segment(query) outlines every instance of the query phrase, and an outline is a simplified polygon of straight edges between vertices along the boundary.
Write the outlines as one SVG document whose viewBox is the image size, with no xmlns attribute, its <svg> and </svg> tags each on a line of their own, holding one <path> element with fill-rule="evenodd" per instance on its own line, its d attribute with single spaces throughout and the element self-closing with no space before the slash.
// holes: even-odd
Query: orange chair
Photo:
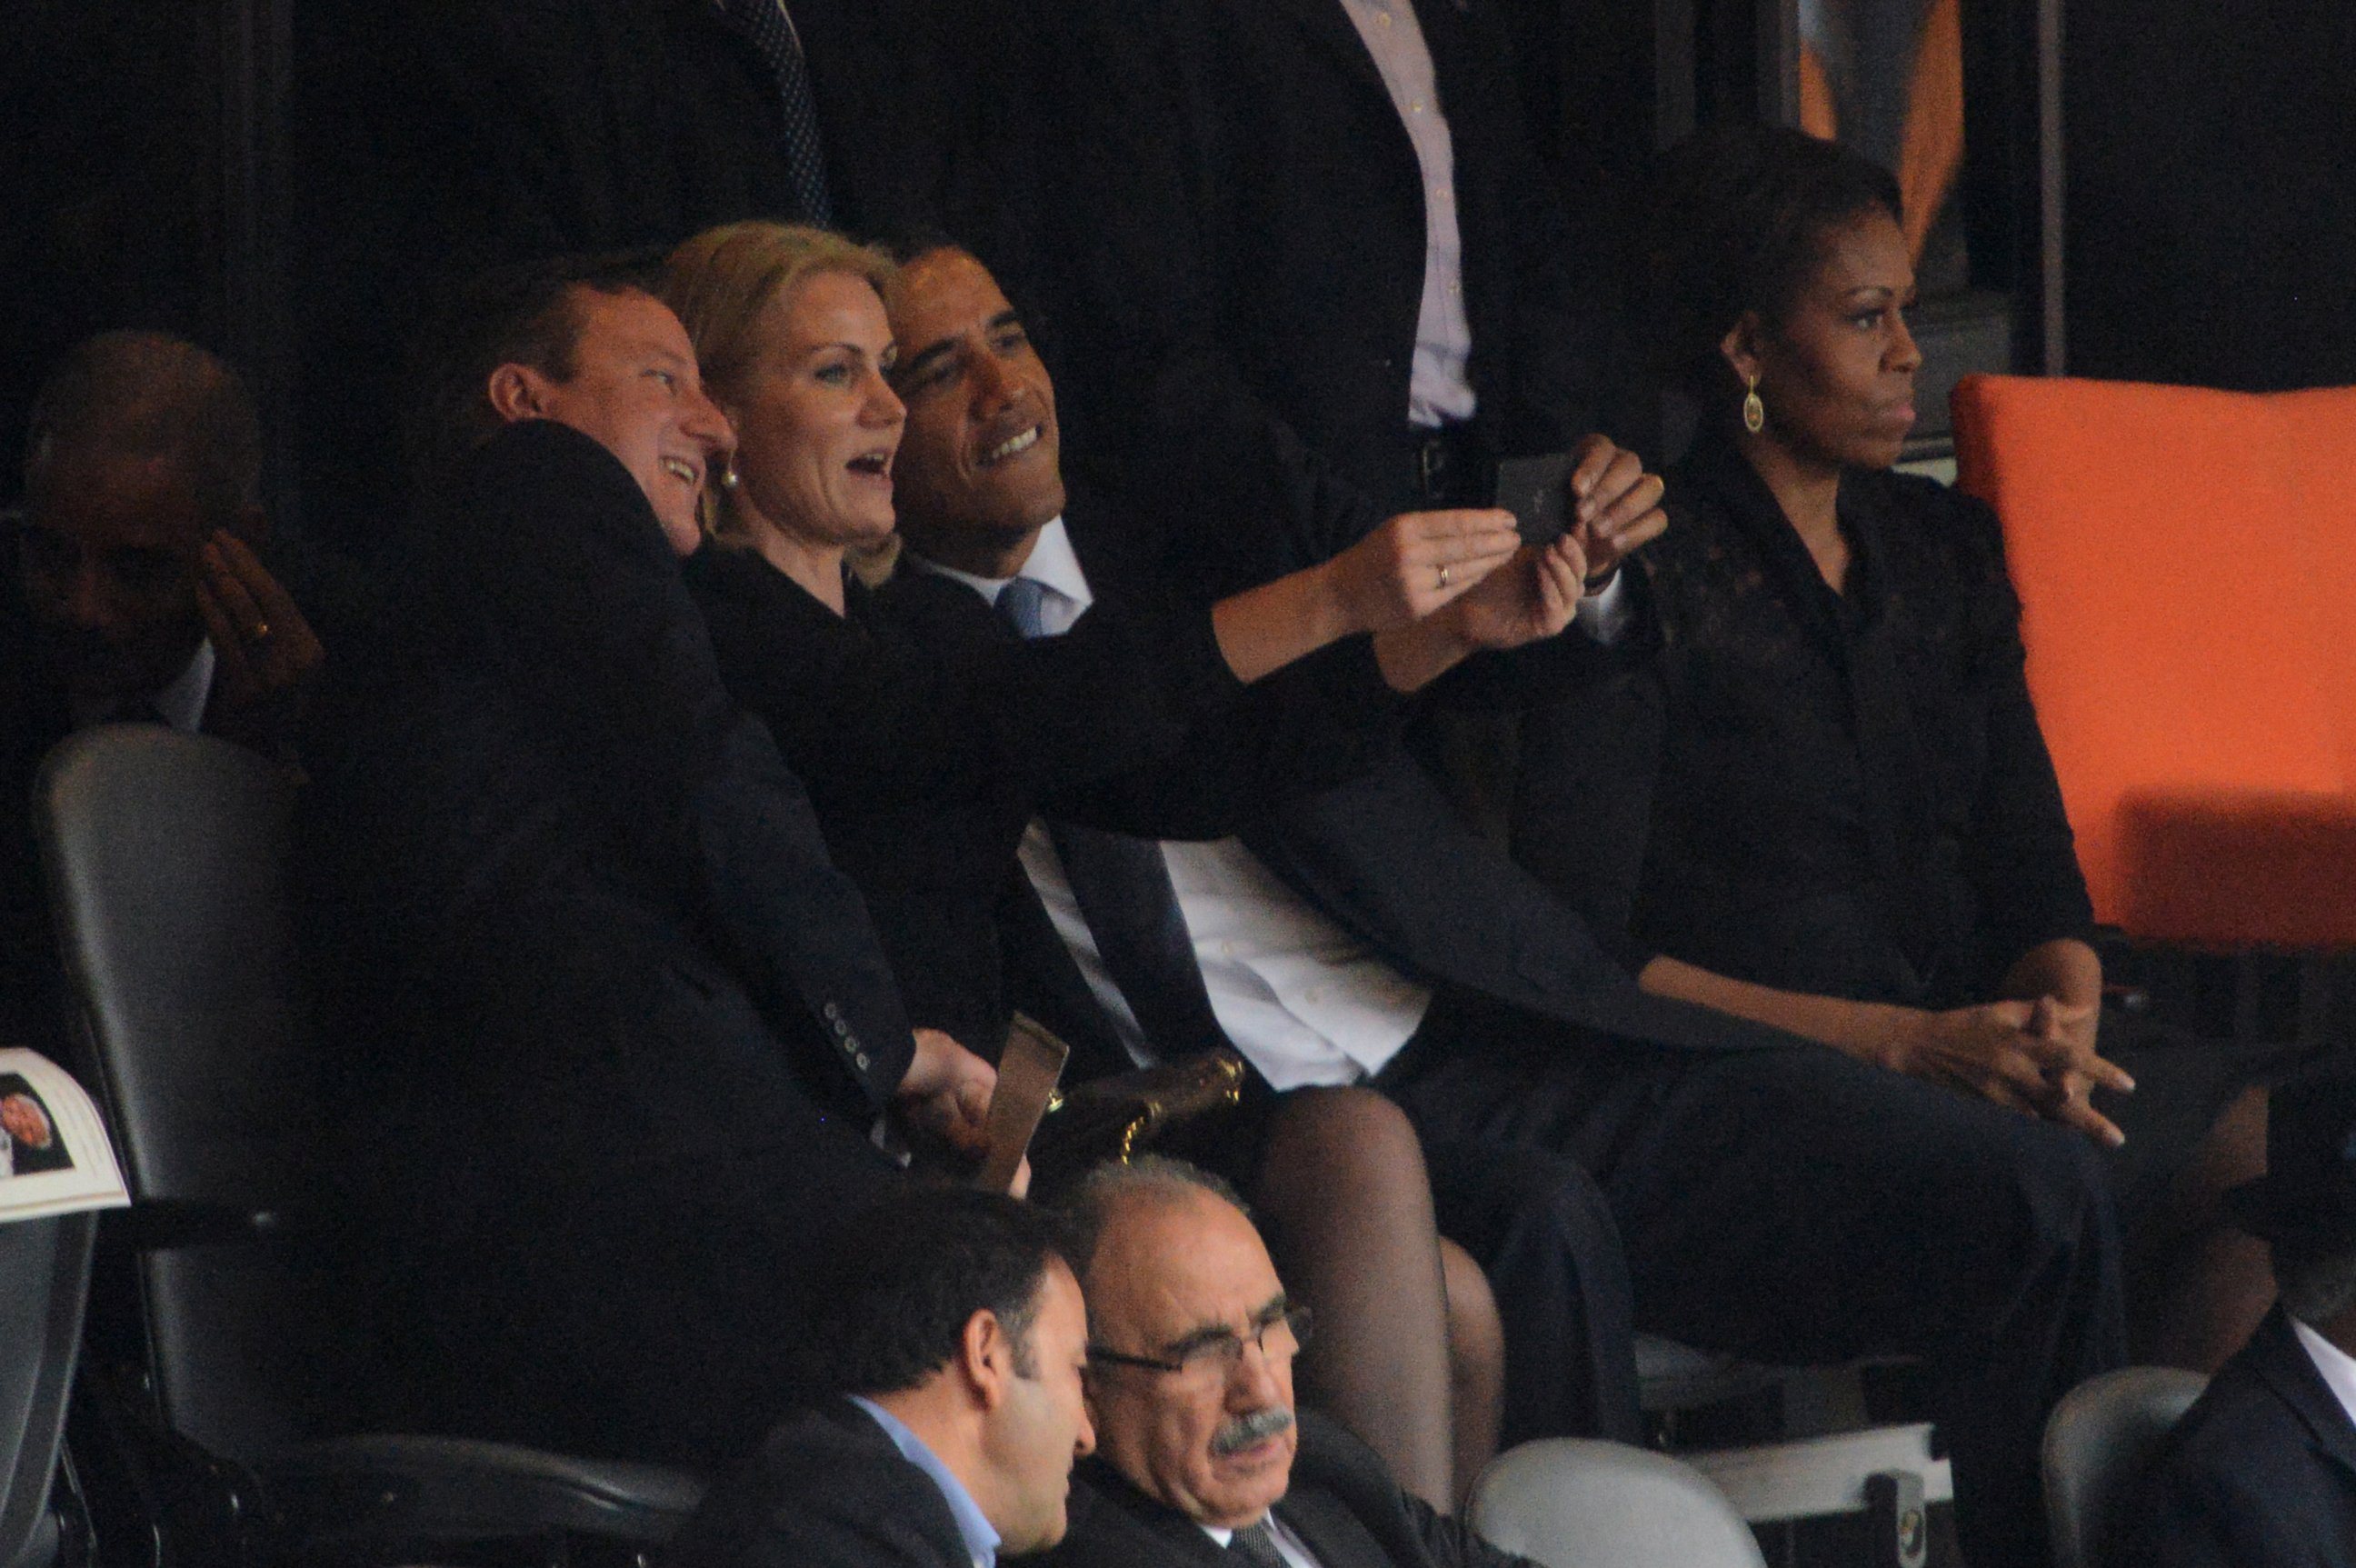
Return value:
<svg viewBox="0 0 2356 1568">
<path fill-rule="evenodd" d="M 1952 397 L 1961 485 L 1997 509 L 2021 603 L 2029 675 L 2099 918 L 2135 938 L 2207 949 L 2356 949 L 2356 388 L 2266 395 L 2078 380 L 1971 376 Z"/>
</svg>

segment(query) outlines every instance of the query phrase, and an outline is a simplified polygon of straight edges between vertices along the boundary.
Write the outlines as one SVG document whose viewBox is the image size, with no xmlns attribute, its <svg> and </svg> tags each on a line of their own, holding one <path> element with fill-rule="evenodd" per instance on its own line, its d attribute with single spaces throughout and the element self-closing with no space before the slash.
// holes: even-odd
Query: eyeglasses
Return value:
<svg viewBox="0 0 2356 1568">
<path fill-rule="evenodd" d="M 1240 1367 L 1247 1345 L 1257 1345 L 1265 1359 L 1291 1358 L 1310 1341 L 1313 1320 L 1309 1307 L 1293 1305 L 1258 1322 L 1243 1334 L 1226 1326 L 1207 1328 L 1173 1347 L 1168 1354 L 1161 1357 L 1140 1356 L 1090 1343 L 1087 1349 L 1091 1365 L 1101 1362 L 1181 1376 L 1196 1382 L 1226 1381 Z"/>
</svg>

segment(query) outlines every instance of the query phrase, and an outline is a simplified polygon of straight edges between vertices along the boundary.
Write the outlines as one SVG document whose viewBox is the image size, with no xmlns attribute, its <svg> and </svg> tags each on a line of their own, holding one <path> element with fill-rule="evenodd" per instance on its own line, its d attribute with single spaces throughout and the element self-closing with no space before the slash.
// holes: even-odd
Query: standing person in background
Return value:
<svg viewBox="0 0 2356 1568">
<path fill-rule="evenodd" d="M 933 61 L 969 28 L 966 5 L 926 0 L 397 0 L 314 7 L 297 34 L 295 285 L 306 525 L 313 534 L 373 557 L 402 517 L 407 480 L 394 440 L 410 322 L 428 316 L 451 288 L 487 268 L 554 255 L 669 247 L 714 224 L 745 219 L 831 223 L 865 234 L 939 219 L 970 112 L 936 91 Z"/>
</svg>

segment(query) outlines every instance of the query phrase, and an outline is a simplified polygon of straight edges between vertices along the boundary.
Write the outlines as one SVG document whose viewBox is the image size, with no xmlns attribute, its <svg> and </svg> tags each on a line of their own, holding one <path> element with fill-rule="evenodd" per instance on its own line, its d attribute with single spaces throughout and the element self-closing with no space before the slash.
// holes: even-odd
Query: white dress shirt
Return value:
<svg viewBox="0 0 2356 1568">
<path fill-rule="evenodd" d="M 1408 423 L 1427 429 L 1472 418 L 1477 400 L 1465 374 L 1472 344 L 1462 289 L 1461 239 L 1456 209 L 1451 137 L 1437 92 L 1432 59 L 1409 0 L 1340 0 L 1375 62 L 1411 141 L 1419 169 L 1426 218 L 1426 262 L 1409 388 Z"/>
<path fill-rule="evenodd" d="M 148 698 L 146 703 L 164 723 L 180 733 L 194 734 L 200 730 L 217 666 L 216 651 L 209 639 L 202 640 L 181 672 Z M 76 700 L 70 704 L 70 716 L 77 728 L 125 718 L 122 703 L 88 703 Z"/>
<path fill-rule="evenodd" d="M 1232 1042 L 1276 1090 L 1353 1084 L 1378 1072 L 1419 1027 L 1433 995 L 1306 901 L 1235 837 L 1208 842 L 1164 841 L 1162 850 L 1215 1017 Z M 1135 1062 L 1145 1066 L 1156 1059 L 1141 1028 L 1105 964 L 1043 822 L 1032 821 L 1019 847 L 1022 863 L 1048 915 Z M 1044 526 L 1017 574 L 1042 585 L 1041 620 L 1046 635 L 1062 635 L 1088 609 L 1094 596 L 1061 517 Z M 1608 642 L 1627 618 L 1617 580 L 1605 594 L 1580 602 L 1580 629 Z M 962 582 L 994 606 L 1007 582 L 948 568 L 910 553 L 903 557 L 911 567 Z"/>
<path fill-rule="evenodd" d="M 1215 1016 L 1235 1045 L 1276 1089 L 1353 1083 L 1378 1070 L 1419 1026 L 1431 993 L 1404 977 L 1284 885 L 1236 838 L 1207 843 L 1164 842 L 1162 851 Z M 1020 852 L 1026 872 L 1087 981 L 1122 1034 L 1133 1060 L 1152 1061 L 1149 1044 L 1103 961 L 1044 824 L 1034 820 L 1025 832 Z M 1041 621 L 1050 636 L 1067 630 L 1092 604 L 1092 595 L 1061 518 L 1047 524 L 1019 573 L 1046 588 Z M 965 583 L 994 604 L 1007 579 L 986 579 L 911 557 L 912 565 Z"/>
<path fill-rule="evenodd" d="M 2351 1423 L 2356 1424 L 2356 1359 L 2307 1324 L 2294 1317 L 2291 1321 L 2295 1335 Z"/>
</svg>

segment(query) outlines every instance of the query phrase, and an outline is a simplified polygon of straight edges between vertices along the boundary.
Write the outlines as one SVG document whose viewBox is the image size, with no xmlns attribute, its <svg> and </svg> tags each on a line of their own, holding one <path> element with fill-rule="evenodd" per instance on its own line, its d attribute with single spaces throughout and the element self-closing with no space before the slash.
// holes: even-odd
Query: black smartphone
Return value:
<svg viewBox="0 0 2356 1568">
<path fill-rule="evenodd" d="M 1525 543 L 1540 546 L 1550 544 L 1569 528 L 1571 508 L 1567 488 L 1573 457 L 1568 451 L 1532 456 L 1502 459 L 1497 469 L 1496 506 L 1515 515 L 1517 532 Z"/>
</svg>

